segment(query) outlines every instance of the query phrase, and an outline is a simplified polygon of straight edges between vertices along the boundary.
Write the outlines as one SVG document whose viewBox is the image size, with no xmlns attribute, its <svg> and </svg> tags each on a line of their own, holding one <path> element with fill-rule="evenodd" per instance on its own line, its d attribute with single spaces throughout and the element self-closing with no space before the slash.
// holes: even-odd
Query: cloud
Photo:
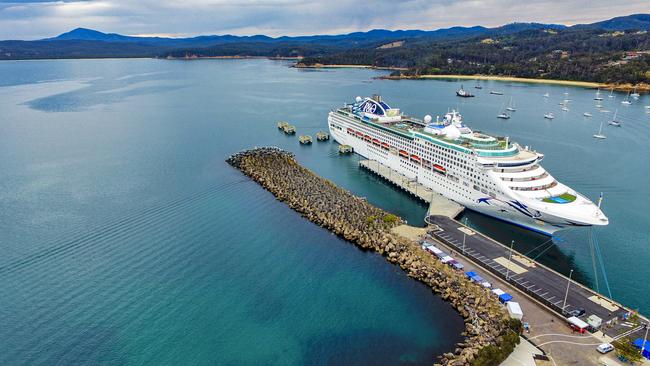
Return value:
<svg viewBox="0 0 650 366">
<path fill-rule="evenodd" d="M 189 0 L 182 1 L 162 0 L 88 0 L 84 1 L 22 0 L 0 0 L 0 39 L 35 39 L 53 36 L 77 27 L 83 27 L 124 34 L 162 34 L 182 36 L 204 34 L 266 34 L 270 36 L 342 33 L 380 28 L 393 29 L 434 29 L 458 25 L 469 26 L 475 25 L 496 26 L 512 22 L 538 22 L 571 24 L 591 22 L 634 13 L 647 12 L 647 0 L 627 0 L 616 5 L 614 14 L 611 0 L 531 0 L 524 2 L 517 0 L 371 0 L 363 2 L 348 0 L 331 1 L 297 0 Z"/>
</svg>

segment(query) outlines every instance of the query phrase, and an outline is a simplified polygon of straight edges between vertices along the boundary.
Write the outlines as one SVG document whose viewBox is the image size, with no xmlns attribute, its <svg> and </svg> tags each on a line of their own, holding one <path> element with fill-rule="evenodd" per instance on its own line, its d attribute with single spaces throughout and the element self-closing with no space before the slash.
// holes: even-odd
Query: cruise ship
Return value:
<svg viewBox="0 0 650 366">
<path fill-rule="evenodd" d="M 422 120 L 405 115 L 397 108 L 391 108 L 378 94 L 368 98 L 357 97 L 355 101 L 329 113 L 328 124 L 331 135 L 340 144 L 351 146 L 356 153 L 368 159 L 377 161 L 413 180 L 470 209 L 549 236 L 563 228 L 578 226 L 607 225 L 609 220 L 600 209 L 600 197 L 597 204 L 554 178 L 540 164 L 544 155 L 527 147 L 523 147 L 505 137 L 499 137 L 472 130 L 464 124 L 461 115 L 454 110 L 433 121 L 427 114 Z"/>
</svg>

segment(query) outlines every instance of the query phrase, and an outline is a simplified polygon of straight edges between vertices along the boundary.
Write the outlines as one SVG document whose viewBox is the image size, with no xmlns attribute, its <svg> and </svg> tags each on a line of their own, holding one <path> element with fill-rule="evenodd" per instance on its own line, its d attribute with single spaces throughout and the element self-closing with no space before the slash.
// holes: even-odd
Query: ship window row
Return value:
<svg viewBox="0 0 650 366">
<path fill-rule="evenodd" d="M 552 183 L 543 186 L 529 187 L 511 187 L 509 188 L 515 191 L 532 191 L 545 190 L 557 186 L 557 181 L 553 181 Z"/>
<path fill-rule="evenodd" d="M 518 178 L 510 178 L 502 177 L 500 178 L 504 181 L 515 182 L 521 182 L 532 181 L 542 179 L 550 175 L 546 172 L 545 172 L 540 175 L 532 177 Z"/>
</svg>

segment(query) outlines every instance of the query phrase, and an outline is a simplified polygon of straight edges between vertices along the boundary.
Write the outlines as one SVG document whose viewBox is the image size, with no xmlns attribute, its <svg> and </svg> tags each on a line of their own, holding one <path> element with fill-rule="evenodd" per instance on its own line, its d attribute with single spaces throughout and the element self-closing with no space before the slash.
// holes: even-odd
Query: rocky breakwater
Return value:
<svg viewBox="0 0 650 366">
<path fill-rule="evenodd" d="M 512 350 L 518 342 L 522 324 L 517 320 L 511 320 L 504 308 L 488 290 L 469 281 L 462 272 L 458 272 L 443 264 L 422 249 L 418 243 L 391 233 L 391 228 L 403 224 L 401 219 L 370 204 L 364 199 L 357 197 L 298 164 L 291 153 L 275 148 L 258 148 L 234 154 L 226 161 L 258 183 L 307 219 L 366 250 L 373 250 L 386 257 L 388 261 L 400 266 L 410 276 L 427 285 L 455 308 L 465 320 L 464 341 L 457 344 L 456 348 L 438 358 L 437 363 L 443 365 L 498 365 Z"/>
</svg>

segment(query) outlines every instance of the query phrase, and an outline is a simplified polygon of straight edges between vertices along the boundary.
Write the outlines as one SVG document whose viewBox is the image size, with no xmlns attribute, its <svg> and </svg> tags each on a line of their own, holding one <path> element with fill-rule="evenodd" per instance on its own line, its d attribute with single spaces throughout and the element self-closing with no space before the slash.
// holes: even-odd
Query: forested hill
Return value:
<svg viewBox="0 0 650 366">
<path fill-rule="evenodd" d="M 596 28 L 585 27 L 559 30 L 529 30 L 507 35 L 490 37 L 480 36 L 457 40 L 449 40 L 433 42 L 406 40 L 399 47 L 358 49 L 306 58 L 302 61 L 302 65 L 333 64 L 355 64 L 385 67 L 407 68 L 409 70 L 394 73 L 408 75 L 431 74 L 470 74 L 507 75 L 521 77 L 623 83 L 650 82 L 650 37 L 646 30 L 620 31 L 607 31 Z"/>
<path fill-rule="evenodd" d="M 338 35 L 322 35 L 287 37 L 212 35 L 186 38 L 144 37 L 129 36 L 79 28 L 52 38 L 34 41 L 0 41 L 0 59 L 140 57 L 185 58 L 224 56 L 299 57 L 302 65 L 337 64 L 371 65 L 382 67 L 408 68 L 407 75 L 430 74 L 486 74 L 612 82 L 647 82 L 650 77 L 649 65 L 650 14 L 637 14 L 589 24 L 583 24 L 570 27 L 555 24 L 515 23 L 493 28 L 479 26 L 450 28 L 427 31 L 423 30 L 375 30 Z"/>
</svg>

